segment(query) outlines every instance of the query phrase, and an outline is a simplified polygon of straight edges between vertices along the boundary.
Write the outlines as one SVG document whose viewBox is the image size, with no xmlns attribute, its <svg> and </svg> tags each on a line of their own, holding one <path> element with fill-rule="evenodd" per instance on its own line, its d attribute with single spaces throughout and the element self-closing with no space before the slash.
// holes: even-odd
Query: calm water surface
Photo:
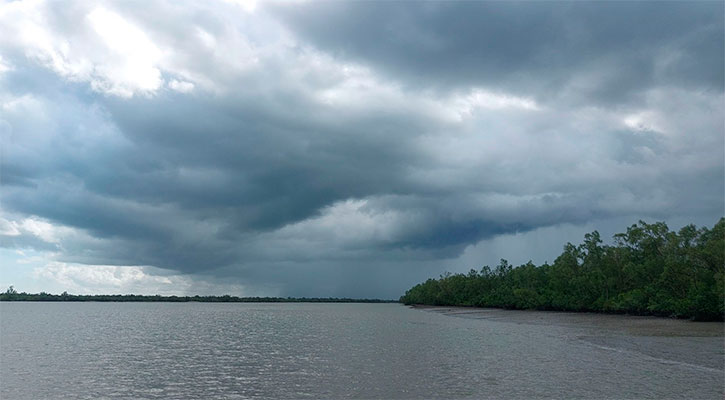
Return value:
<svg viewBox="0 0 725 400">
<path fill-rule="evenodd" d="M 395 304 L 246 304 L 172 303 L 0 303 L 0 399 L 82 398 L 410 398 L 724 398 L 723 324 L 620 316 L 448 308 L 414 309 Z"/>
</svg>

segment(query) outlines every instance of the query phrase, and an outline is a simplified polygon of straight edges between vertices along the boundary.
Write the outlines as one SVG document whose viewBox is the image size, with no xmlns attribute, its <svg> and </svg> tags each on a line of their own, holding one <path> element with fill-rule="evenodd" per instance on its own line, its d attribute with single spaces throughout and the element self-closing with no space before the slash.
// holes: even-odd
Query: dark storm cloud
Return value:
<svg viewBox="0 0 725 400">
<path fill-rule="evenodd" d="M 4 247 L 54 251 L 57 260 L 86 264 L 151 266 L 203 277 L 206 281 L 274 288 L 284 295 L 394 296 L 419 278 L 438 274 L 469 247 L 484 240 L 556 226 L 631 217 L 714 219 L 722 214 L 723 172 L 723 24 L 721 3 L 511 3 L 492 2 L 414 3 L 351 2 L 337 3 L 276 4 L 249 16 L 227 5 L 184 7 L 154 2 L 147 13 L 123 3 L 110 7 L 148 35 L 147 53 L 113 53 L 83 26 L 89 12 L 82 4 L 60 10 L 55 2 L 45 11 L 57 37 L 73 37 L 78 47 L 23 35 L 25 50 L 0 40 L 0 87 L 0 132 L 3 136 L 2 185 Z M 38 228 L 33 217 L 55 226 Z M 155 14 L 174 16 L 156 24 Z"/>
<path fill-rule="evenodd" d="M 406 190 L 402 168 L 420 161 L 419 156 L 406 150 L 411 133 L 421 133 L 425 129 L 415 121 L 382 116 L 356 118 L 328 123 L 315 121 L 314 113 L 319 112 L 301 99 L 286 99 L 280 104 L 254 104 L 250 98 L 233 97 L 218 101 L 213 99 L 173 97 L 134 102 L 118 102 L 108 106 L 115 121 L 129 138 L 144 147 L 148 159 L 160 158 L 167 164 L 147 173 L 148 188 L 124 183 L 135 180 L 135 171 L 120 176 L 120 184 L 109 187 L 102 182 L 91 182 L 94 190 L 115 191 L 115 195 L 137 197 L 147 195 L 150 201 L 177 203 L 183 208 L 211 208 L 210 212 L 230 206 L 235 219 L 244 229 L 271 229 L 309 217 L 322 207 L 340 199 Z M 179 168 L 188 168 L 188 176 Z M 231 210 L 223 210 L 228 217 Z"/>
<path fill-rule="evenodd" d="M 541 101 L 557 100 L 563 92 L 573 91 L 593 102 L 621 102 L 631 100 L 642 90 L 659 85 L 685 85 L 707 90 L 722 91 L 725 54 L 723 48 L 723 2 L 717 2 L 513 2 L 430 2 L 415 4 L 404 2 L 338 2 L 276 3 L 269 9 L 284 20 L 288 27 L 314 45 L 340 57 L 370 64 L 411 85 L 430 87 L 442 90 L 480 85 L 533 95 Z"/>
</svg>

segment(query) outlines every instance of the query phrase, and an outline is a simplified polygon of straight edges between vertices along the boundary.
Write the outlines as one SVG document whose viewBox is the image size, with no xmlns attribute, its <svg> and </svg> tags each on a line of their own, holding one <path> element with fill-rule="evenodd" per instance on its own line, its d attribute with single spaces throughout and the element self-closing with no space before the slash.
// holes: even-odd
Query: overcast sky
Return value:
<svg viewBox="0 0 725 400">
<path fill-rule="evenodd" d="M 688 223 L 711 226 L 725 213 L 724 42 L 724 2 L 333 2 L 175 1 L 13 1 L 0 4 L 0 130 L 1 148 L 0 285 L 30 292 L 205 294 L 372 297 L 396 298 L 414 284 L 447 271 L 465 271 L 506 258 L 513 263 L 553 261 L 567 241 L 579 243 L 585 233 L 597 229 L 607 238 L 639 220 L 667 222 L 674 230 Z"/>
</svg>

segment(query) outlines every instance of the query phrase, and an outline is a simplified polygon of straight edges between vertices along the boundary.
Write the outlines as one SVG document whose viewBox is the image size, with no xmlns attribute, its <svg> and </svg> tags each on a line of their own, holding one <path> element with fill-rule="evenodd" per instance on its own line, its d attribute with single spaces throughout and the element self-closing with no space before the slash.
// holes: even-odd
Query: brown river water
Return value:
<svg viewBox="0 0 725 400">
<path fill-rule="evenodd" d="M 637 399 L 644 398 L 723 399 L 725 391 L 723 324 L 628 316 L 462 308 L 411 308 L 396 304 L 295 304 L 125 303 L 0 303 L 0 399 L 77 399 L 338 398 L 580 398 Z"/>
</svg>

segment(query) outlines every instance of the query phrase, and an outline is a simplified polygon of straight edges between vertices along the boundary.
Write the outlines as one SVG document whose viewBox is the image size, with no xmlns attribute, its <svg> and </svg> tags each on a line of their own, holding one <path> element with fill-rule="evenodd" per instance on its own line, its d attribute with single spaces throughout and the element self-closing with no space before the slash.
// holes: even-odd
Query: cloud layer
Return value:
<svg viewBox="0 0 725 400">
<path fill-rule="evenodd" d="M 141 276 L 151 285 L 191 290 L 189 285 L 154 277 L 162 273 L 205 282 L 230 284 L 256 294 L 394 297 L 420 278 L 451 268 L 468 269 L 466 249 L 500 237 L 601 221 L 645 218 L 712 223 L 723 214 L 724 173 L 723 10 L 722 3 L 565 3 L 557 5 L 534 3 L 291 3 L 258 4 L 153 2 L 143 9 L 124 2 L 72 3 L 21 1 L 0 5 L 0 134 L 2 138 L 2 245 L 7 249 L 33 249 L 47 253 L 46 277 L 95 276 L 116 279 Z"/>
</svg>

